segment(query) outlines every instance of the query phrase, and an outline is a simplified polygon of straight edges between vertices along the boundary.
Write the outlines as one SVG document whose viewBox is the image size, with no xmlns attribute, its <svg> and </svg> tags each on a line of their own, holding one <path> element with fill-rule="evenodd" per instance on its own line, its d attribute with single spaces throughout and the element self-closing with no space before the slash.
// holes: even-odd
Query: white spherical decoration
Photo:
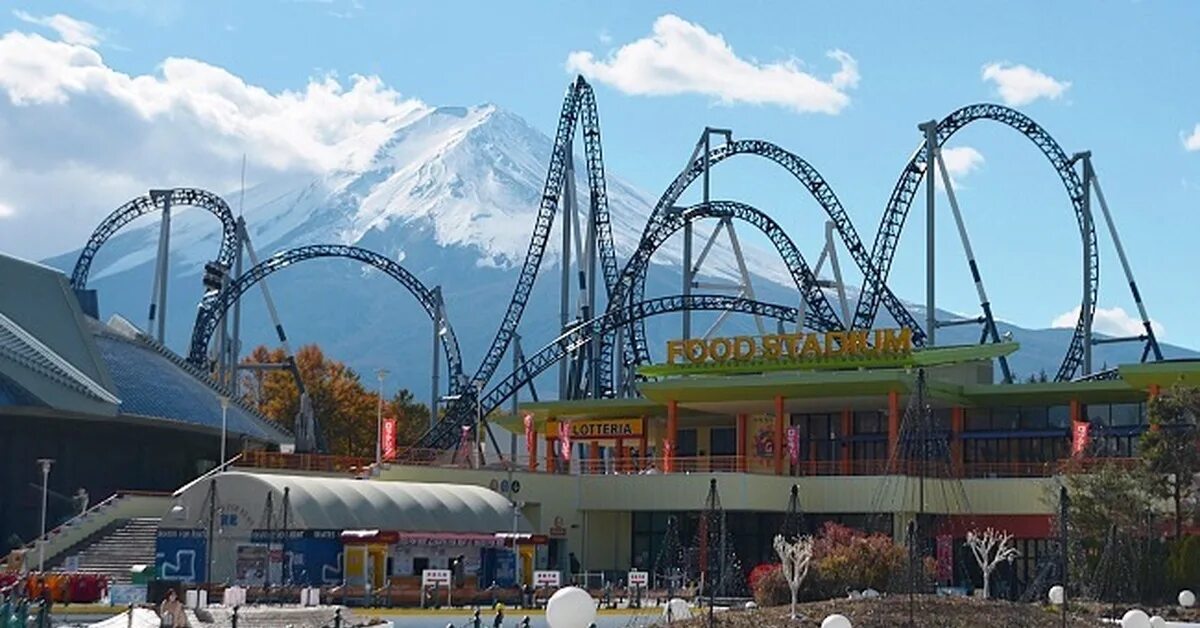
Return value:
<svg viewBox="0 0 1200 628">
<path fill-rule="evenodd" d="M 1150 624 L 1152 628 L 1166 628 L 1167 624 L 1166 620 L 1160 616 L 1155 615 L 1150 618 Z"/>
<path fill-rule="evenodd" d="M 1063 605 L 1065 593 L 1064 588 L 1060 585 L 1055 585 L 1050 588 L 1048 595 L 1049 600 L 1053 605 Z"/>
<path fill-rule="evenodd" d="M 690 619 L 692 615 L 691 610 L 687 602 L 680 598 L 671 598 L 665 607 L 663 613 L 663 617 L 666 618 L 669 611 L 672 620 Z"/>
<path fill-rule="evenodd" d="M 880 593 L 876 590 L 872 588 L 866 588 L 862 593 L 862 598 L 868 599 L 872 599 L 880 597 Z"/>
<path fill-rule="evenodd" d="M 1125 613 L 1121 620 L 1121 624 L 1122 628 L 1151 628 L 1150 617 L 1143 611 L 1139 609 L 1131 609 Z"/>
<path fill-rule="evenodd" d="M 1178 596 L 1178 601 L 1181 606 L 1188 608 L 1195 606 L 1196 602 L 1196 595 L 1190 590 L 1182 590 Z"/>
<path fill-rule="evenodd" d="M 757 604 L 753 601 L 749 601 L 745 603 L 745 609 L 748 610 L 752 610 L 757 608 Z"/>
<path fill-rule="evenodd" d="M 821 628 L 852 628 L 852 625 L 849 619 L 842 615 L 838 614 L 833 614 L 826 617 L 821 624 Z"/>
<path fill-rule="evenodd" d="M 596 619 L 596 605 L 590 595 L 583 589 L 576 587 L 566 587 L 559 590 L 551 596 L 546 607 L 546 618 L 550 628 L 585 628 Z"/>
</svg>

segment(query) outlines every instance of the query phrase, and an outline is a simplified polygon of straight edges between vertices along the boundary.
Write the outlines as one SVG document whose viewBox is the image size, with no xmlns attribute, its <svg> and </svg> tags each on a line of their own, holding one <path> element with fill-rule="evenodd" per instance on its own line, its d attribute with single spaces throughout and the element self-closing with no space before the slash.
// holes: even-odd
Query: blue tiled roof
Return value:
<svg viewBox="0 0 1200 628">
<path fill-rule="evenodd" d="M 19 384 L 0 372 L 0 405 L 17 406 L 43 406 L 45 405 L 41 400 Z"/>
<path fill-rule="evenodd" d="M 120 410 L 122 414 L 182 422 L 219 430 L 221 426 L 222 410 L 217 391 L 209 385 L 152 348 L 128 339 L 105 333 L 97 333 L 95 337 L 96 345 L 117 389 L 115 393 L 121 400 Z M 275 443 L 293 441 L 289 435 L 265 419 L 235 404 L 230 404 L 228 411 L 227 430 L 232 434 L 243 434 L 257 440 Z"/>
</svg>

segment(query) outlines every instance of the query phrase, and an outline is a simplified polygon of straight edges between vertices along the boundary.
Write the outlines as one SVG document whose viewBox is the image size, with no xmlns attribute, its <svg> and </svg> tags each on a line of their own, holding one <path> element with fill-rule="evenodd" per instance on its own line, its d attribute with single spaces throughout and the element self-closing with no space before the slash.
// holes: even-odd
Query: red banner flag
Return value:
<svg viewBox="0 0 1200 628">
<path fill-rule="evenodd" d="M 1072 437 L 1072 457 L 1078 457 L 1084 455 L 1088 447 L 1090 440 L 1090 423 L 1082 421 L 1073 422 Z"/>
<path fill-rule="evenodd" d="M 385 418 L 382 423 L 382 459 L 385 461 L 392 461 L 396 459 L 397 455 L 397 420 L 393 418 Z"/>
<path fill-rule="evenodd" d="M 942 582 L 951 582 L 953 577 L 953 537 L 949 535 L 939 535 L 936 539 L 937 559 L 936 557 L 937 579 Z"/>
<path fill-rule="evenodd" d="M 569 422 L 564 421 L 559 423 L 560 458 L 565 462 L 569 462 L 571 455 L 571 449 L 570 426 Z"/>
<path fill-rule="evenodd" d="M 523 420 L 525 434 L 527 453 L 532 458 L 536 449 L 536 433 L 534 427 L 534 423 L 533 416 L 528 413 L 524 415 Z"/>
<path fill-rule="evenodd" d="M 800 438 L 798 429 L 795 426 L 787 428 L 786 440 L 789 457 L 792 464 L 798 463 L 800 444 Z"/>
</svg>

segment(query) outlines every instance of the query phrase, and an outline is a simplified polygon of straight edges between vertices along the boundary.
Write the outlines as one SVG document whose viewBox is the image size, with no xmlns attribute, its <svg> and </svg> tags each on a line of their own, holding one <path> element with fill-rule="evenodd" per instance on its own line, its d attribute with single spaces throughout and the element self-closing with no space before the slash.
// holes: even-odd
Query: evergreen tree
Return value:
<svg viewBox="0 0 1200 628">
<path fill-rule="evenodd" d="M 1150 428 L 1142 435 L 1140 445 L 1141 456 L 1149 475 L 1152 493 L 1155 497 L 1171 500 L 1174 512 L 1174 538 L 1181 539 L 1184 518 L 1183 505 L 1196 491 L 1196 476 L 1200 471 L 1200 432 L 1197 428 L 1197 412 L 1200 408 L 1200 389 L 1175 387 L 1157 396 L 1149 405 L 1149 416 Z"/>
</svg>

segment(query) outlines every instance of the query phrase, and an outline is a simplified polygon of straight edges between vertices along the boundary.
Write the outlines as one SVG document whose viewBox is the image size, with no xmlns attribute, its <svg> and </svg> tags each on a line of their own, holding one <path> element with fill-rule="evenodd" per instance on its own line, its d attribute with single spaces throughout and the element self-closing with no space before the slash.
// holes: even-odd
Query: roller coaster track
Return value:
<svg viewBox="0 0 1200 628">
<path fill-rule="evenodd" d="M 527 358 L 516 371 L 508 375 L 484 392 L 479 399 L 479 408 L 485 416 L 498 408 L 517 391 L 547 369 L 581 347 L 616 329 L 651 316 L 683 311 L 729 311 L 766 317 L 786 321 L 795 321 L 799 311 L 795 308 L 725 295 L 676 295 L 656 298 L 623 307 L 609 309 L 602 315 L 579 324 Z M 473 395 L 469 403 L 454 402 L 440 421 L 415 444 L 413 450 L 450 449 L 460 441 L 460 426 L 474 424 L 476 409 Z"/>
<path fill-rule="evenodd" d="M 1099 285 L 1099 257 L 1094 224 L 1086 215 L 1086 190 L 1073 166 L 1073 162 L 1048 132 L 1030 118 L 1015 110 L 997 104 L 975 104 L 958 109 L 939 122 L 936 133 L 938 145 L 942 145 L 959 130 L 978 120 L 990 120 L 1013 128 L 1035 144 L 1055 168 L 1071 200 L 1080 229 L 1081 239 L 1090 257 L 1082 302 L 1088 307 L 1081 309 L 1071 343 L 1056 376 L 1056 381 L 1070 380 L 1082 363 L 1085 349 L 1086 321 L 1093 318 Z M 870 268 L 879 270 L 873 279 L 865 282 L 856 308 L 853 328 L 869 329 L 874 323 L 881 297 L 887 298 L 886 283 L 902 229 L 918 187 L 927 171 L 925 142 L 922 142 L 909 161 L 894 188 L 882 218 L 868 264 Z M 978 275 L 978 269 L 972 268 L 973 274 Z"/>
<path fill-rule="evenodd" d="M 163 197 L 147 194 L 131 200 L 119 207 L 106 217 L 94 231 L 82 250 L 72 273 L 70 284 L 75 289 L 85 289 L 91 265 L 98 251 L 117 231 L 138 217 L 163 209 Z M 222 238 L 216 261 L 226 268 L 230 267 L 235 253 L 237 237 L 236 221 L 229 207 L 222 198 L 209 191 L 193 188 L 176 188 L 171 190 L 169 199 L 172 206 L 184 205 L 202 208 L 216 216 L 222 223 Z"/>
<path fill-rule="evenodd" d="M 394 261 L 366 249 L 340 245 L 311 245 L 279 252 L 230 281 L 223 289 L 206 293 L 200 302 L 187 361 L 206 368 L 208 344 L 223 316 L 248 289 L 271 274 L 304 260 L 333 257 L 355 260 L 377 268 L 405 286 L 433 320 L 443 320 L 446 331 L 440 335 L 452 392 L 458 395 L 441 420 L 422 437 L 417 447 L 447 449 L 459 443 L 460 426 L 473 424 L 477 408 L 489 414 L 552 365 L 598 343 L 599 394 L 614 394 L 615 368 L 631 368 L 650 360 L 644 321 L 651 316 L 684 311 L 728 311 L 794 322 L 801 315 L 798 309 L 734 296 L 694 294 L 645 299 L 645 288 L 651 257 L 674 233 L 694 221 L 706 218 L 731 218 L 750 224 L 772 241 L 796 285 L 808 313 L 806 326 L 821 331 L 872 327 L 882 305 L 899 325 L 912 328 L 914 345 L 923 345 L 928 335 L 886 283 L 905 220 L 927 168 L 925 146 L 917 148 L 893 190 L 870 252 L 860 239 L 839 199 L 817 170 L 799 156 L 762 139 L 730 141 L 694 158 L 672 182 L 652 210 L 636 249 L 623 267 L 618 267 L 613 240 L 595 95 L 582 76 L 569 85 L 563 103 L 532 235 L 515 288 L 496 335 L 474 375 L 467 379 L 453 328 L 440 314 L 440 297 Z M 607 299 L 606 311 L 568 329 L 497 382 L 491 382 L 517 332 L 545 254 L 568 174 L 577 124 L 582 130 L 592 220 Z M 798 248 L 782 228 L 764 212 L 737 201 L 716 201 L 681 209 L 675 203 L 707 169 L 737 155 L 755 155 L 779 165 L 798 180 L 824 210 L 864 279 L 852 322 L 839 319 Z M 1072 340 L 1056 378 L 1070 380 L 1082 363 L 1098 292 L 1099 256 L 1094 222 L 1089 215 L 1087 183 L 1075 171 L 1074 162 L 1048 133 L 1024 114 L 1000 105 L 978 104 L 956 110 L 937 124 L 936 141 L 940 147 L 958 131 L 976 120 L 991 120 L 1013 128 L 1035 144 L 1055 168 L 1073 204 L 1086 256 L 1083 304 Z M 81 253 L 71 277 L 71 286 L 84 289 L 94 256 L 110 237 L 137 217 L 163 209 L 163 204 L 199 206 L 222 220 L 222 238 L 216 261 L 228 269 L 236 252 L 238 227 L 227 204 L 217 195 L 200 189 L 176 188 L 165 194 L 147 194 L 120 206 L 97 227 Z M 618 341 L 627 349 L 620 365 L 614 355 Z M 1142 304 L 1130 277 L 1135 300 Z"/>
<path fill-rule="evenodd" d="M 865 284 L 881 286 L 880 298 L 899 325 L 913 329 L 914 344 L 923 346 L 925 334 L 920 325 L 903 304 L 882 281 L 875 269 L 845 210 L 833 190 L 816 169 L 801 157 L 767 141 L 759 140 L 739 140 L 729 142 L 711 150 L 708 156 L 709 167 L 738 155 L 754 155 L 773 161 L 792 174 L 824 209 L 865 279 Z M 701 155 L 691 162 L 687 168 L 676 177 L 659 200 L 650 217 L 639 247 L 648 245 L 650 237 L 689 186 L 704 173 L 705 161 Z M 622 276 L 617 290 L 610 294 L 610 307 L 628 300 L 641 301 L 644 295 L 646 268 L 630 269 L 631 273 Z M 629 350 L 627 355 L 631 360 L 630 366 L 647 362 L 649 355 L 644 325 L 640 320 L 632 325 L 629 336 Z"/>
<path fill-rule="evenodd" d="M 685 209 L 665 212 L 654 230 L 648 234 L 626 265 L 621 277 L 644 277 L 652 255 L 675 233 L 687 223 L 706 218 L 732 218 L 751 225 L 768 237 L 782 258 L 788 270 L 812 317 L 810 326 L 821 331 L 841 330 L 843 326 L 801 253 L 782 227 L 765 213 L 745 203 L 721 200 L 692 206 Z M 614 334 L 607 333 L 602 340 L 600 354 L 600 371 L 603 391 L 614 391 L 613 375 Z"/>
<path fill-rule="evenodd" d="M 303 261 L 322 258 L 344 258 L 367 264 L 381 271 L 401 284 L 416 298 L 431 320 L 436 320 L 438 309 L 438 296 L 398 263 L 370 250 L 344 245 L 310 245 L 282 251 L 271 256 L 233 280 L 223 290 L 207 292 L 200 304 L 192 335 L 188 361 L 203 369 L 207 367 L 207 346 L 225 312 L 251 287 L 272 274 Z M 464 383 L 462 360 L 457 340 L 450 322 L 443 317 L 442 322 L 444 331 L 440 336 L 446 358 L 451 390 L 457 392 Z"/>
<path fill-rule="evenodd" d="M 609 292 L 617 279 L 617 266 L 609 213 L 598 116 L 594 94 L 589 84 L 580 76 L 569 86 L 563 102 L 546 179 L 534 225 L 534 230 L 515 289 L 496 336 L 472 379 L 476 386 L 486 384 L 495 372 L 515 334 L 532 291 L 548 242 L 553 223 L 559 204 L 567 170 L 567 160 L 572 158 L 572 148 L 576 122 L 582 125 L 590 200 L 594 217 L 602 271 Z"/>
</svg>

